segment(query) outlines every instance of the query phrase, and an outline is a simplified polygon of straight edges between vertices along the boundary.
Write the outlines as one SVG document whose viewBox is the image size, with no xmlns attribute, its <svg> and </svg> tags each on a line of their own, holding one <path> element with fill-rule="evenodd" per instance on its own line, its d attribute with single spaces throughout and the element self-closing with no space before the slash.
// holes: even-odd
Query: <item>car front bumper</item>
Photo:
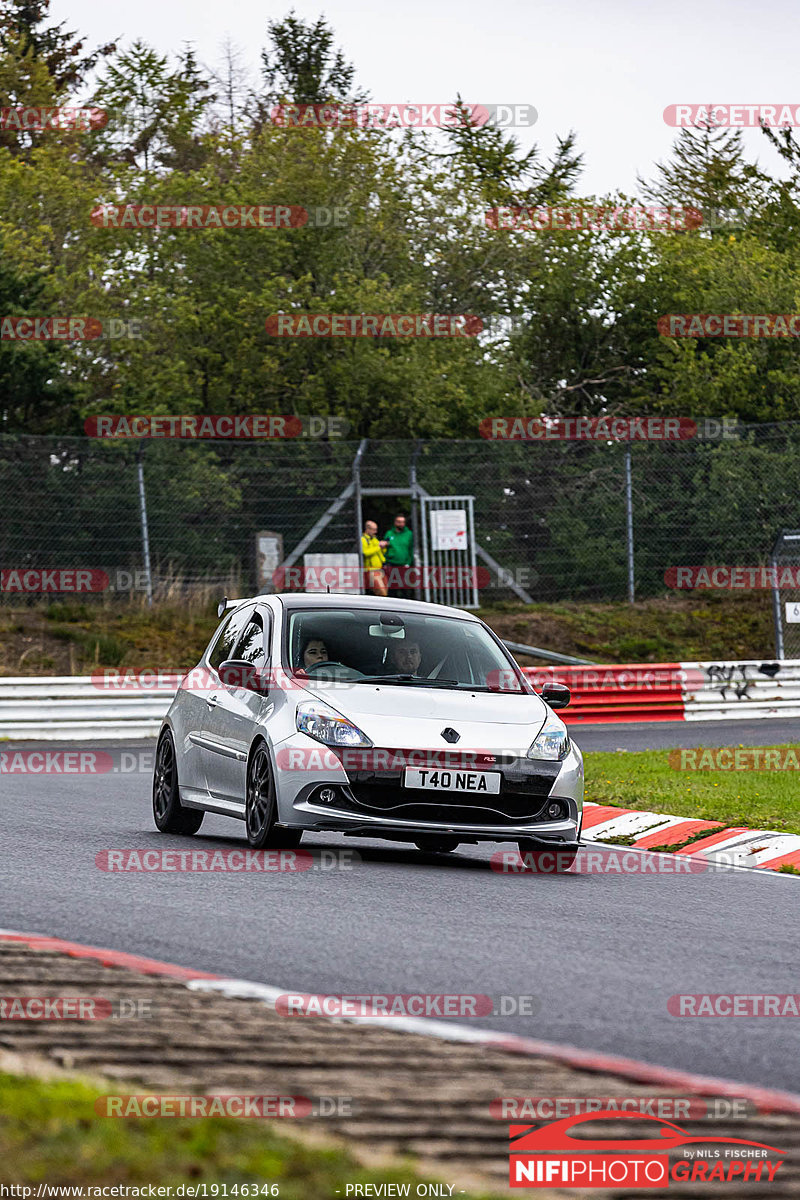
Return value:
<svg viewBox="0 0 800 1200">
<path fill-rule="evenodd" d="M 583 800 L 583 761 L 579 750 L 573 745 L 563 762 L 522 759 L 499 755 L 496 769 L 502 773 L 501 793 L 478 797 L 473 793 L 423 791 L 403 787 L 403 769 L 371 770 L 347 770 L 330 752 L 299 732 L 280 745 L 279 761 L 287 762 L 286 748 L 293 747 L 307 753 L 310 744 L 320 750 L 320 765 L 312 769 L 280 769 L 275 772 L 280 824 L 313 830 L 412 840 L 415 834 L 457 835 L 463 840 L 515 841 L 524 838 L 560 845 L 576 843 L 580 835 Z M 544 808 L 555 799 L 561 802 L 563 812 L 555 819 L 545 817 Z"/>
</svg>

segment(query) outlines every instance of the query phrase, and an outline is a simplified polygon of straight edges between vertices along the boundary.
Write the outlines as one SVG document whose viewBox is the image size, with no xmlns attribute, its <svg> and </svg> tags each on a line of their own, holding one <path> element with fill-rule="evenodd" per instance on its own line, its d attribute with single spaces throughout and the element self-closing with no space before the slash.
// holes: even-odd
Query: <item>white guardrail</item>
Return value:
<svg viewBox="0 0 800 1200">
<path fill-rule="evenodd" d="M 680 664 L 685 676 L 683 684 L 684 720 L 695 721 L 781 717 L 800 717 L 800 660 L 776 660 L 764 659 L 746 661 L 684 662 Z"/>
<path fill-rule="evenodd" d="M 98 677 L 22 677 L 0 678 L 0 739 L 24 741 L 113 741 L 155 738 L 176 691 L 177 675 L 132 689 L 129 676 L 122 676 L 120 690 L 115 689 L 112 676 L 98 683 Z M 654 672 L 681 669 L 682 683 L 683 715 L 678 708 L 672 719 L 695 721 L 781 717 L 800 717 L 800 660 L 762 660 L 629 665 L 628 671 Z M 600 705 L 607 699 L 610 705 L 619 702 L 618 689 L 602 687 L 603 666 L 591 667 L 598 675 L 598 686 L 592 697 L 593 704 Z"/>
<path fill-rule="evenodd" d="M 0 739 L 55 741 L 137 740 L 156 737 L 176 690 L 172 685 L 114 692 L 99 685 L 94 677 L 30 677 L 0 678 Z"/>
</svg>

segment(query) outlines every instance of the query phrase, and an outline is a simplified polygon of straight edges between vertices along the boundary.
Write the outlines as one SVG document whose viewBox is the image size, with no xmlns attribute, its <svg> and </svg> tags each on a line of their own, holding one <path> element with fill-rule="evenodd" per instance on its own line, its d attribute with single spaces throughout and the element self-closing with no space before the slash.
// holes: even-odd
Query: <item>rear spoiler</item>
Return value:
<svg viewBox="0 0 800 1200">
<path fill-rule="evenodd" d="M 217 614 L 220 619 L 228 610 L 230 610 L 255 599 L 254 597 L 234 599 L 230 599 L 225 595 L 217 606 Z"/>
</svg>

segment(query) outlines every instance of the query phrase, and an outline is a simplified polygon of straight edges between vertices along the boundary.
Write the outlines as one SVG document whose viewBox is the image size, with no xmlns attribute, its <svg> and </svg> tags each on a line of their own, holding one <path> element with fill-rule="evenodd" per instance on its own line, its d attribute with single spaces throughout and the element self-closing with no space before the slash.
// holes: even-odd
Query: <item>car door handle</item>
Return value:
<svg viewBox="0 0 800 1200">
<path fill-rule="evenodd" d="M 206 701 L 207 706 L 210 708 L 216 707 L 218 703 L 218 696 L 215 694 L 208 697 Z"/>
</svg>

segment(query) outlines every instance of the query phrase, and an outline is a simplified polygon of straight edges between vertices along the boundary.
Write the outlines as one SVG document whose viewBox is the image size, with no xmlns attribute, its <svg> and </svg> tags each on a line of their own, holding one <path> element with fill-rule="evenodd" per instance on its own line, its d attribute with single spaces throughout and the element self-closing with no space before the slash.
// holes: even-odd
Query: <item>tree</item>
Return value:
<svg viewBox="0 0 800 1200">
<path fill-rule="evenodd" d="M 57 343 L 1 340 L 0 345 L 0 433 L 41 433 L 57 430 L 63 426 L 64 414 L 75 398 L 74 388 L 65 377 L 62 367 L 62 348 Z M 39 301 L 44 289 L 44 281 L 35 273 L 22 274 L 3 253 L 0 257 L 0 319 L 10 316 L 40 315 Z"/>
<path fill-rule="evenodd" d="M 780 252 L 749 232 L 718 239 L 668 234 L 659 245 L 659 254 L 629 290 L 630 301 L 642 322 L 641 344 L 645 370 L 637 388 L 637 396 L 650 410 L 690 416 L 735 417 L 748 423 L 800 419 L 800 376 L 795 339 L 783 337 L 667 337 L 656 334 L 657 319 L 669 313 L 750 314 L 789 313 L 797 311 L 798 250 Z"/>
<path fill-rule="evenodd" d="M 193 50 L 187 45 L 175 68 L 171 70 L 167 56 L 161 55 L 139 39 L 109 63 L 94 92 L 93 103 L 112 112 L 109 126 L 97 133 L 94 143 L 96 160 L 106 164 L 112 161 L 129 163 L 147 177 L 153 170 L 172 168 L 189 171 L 204 160 L 201 134 L 204 112 L 216 97 L 210 90 L 210 84 L 198 67 Z"/>
<path fill-rule="evenodd" d="M 224 128 L 231 140 L 238 140 L 248 127 L 248 99 L 251 94 L 251 89 L 248 84 L 248 69 L 242 65 L 242 52 L 228 37 L 222 45 L 223 60 L 221 70 L 211 70 L 211 78 L 217 90 L 215 99 L 220 102 L 214 110 L 217 127 Z"/>
<path fill-rule="evenodd" d="M 557 139 L 557 148 L 550 164 L 541 163 L 539 147 L 535 145 L 525 153 L 520 152 L 518 140 L 489 122 L 481 123 L 459 97 L 454 107 L 459 117 L 458 123 L 447 129 L 450 148 L 446 153 L 456 177 L 477 186 L 483 199 L 490 206 L 555 204 L 571 192 L 582 168 L 582 155 L 575 153 L 576 136 L 574 132 Z"/>
<path fill-rule="evenodd" d="M 297 18 L 292 11 L 284 20 L 269 22 L 268 31 L 272 45 L 261 51 L 262 73 L 265 86 L 264 100 L 276 102 L 287 97 L 294 104 L 324 104 L 332 100 L 342 102 L 361 98 L 353 96 L 352 87 L 356 68 L 347 61 L 342 50 L 334 48 L 334 32 L 322 16 L 312 25 Z"/>
<path fill-rule="evenodd" d="M 725 232 L 748 224 L 747 211 L 763 193 L 763 177 L 756 167 L 745 160 L 741 130 L 702 124 L 696 127 L 682 129 L 673 146 L 671 160 L 666 163 L 656 163 L 656 176 L 649 182 L 639 177 L 638 182 L 645 199 L 682 210 L 691 207 L 703 214 L 703 224 L 707 229 Z"/>
<path fill-rule="evenodd" d="M 50 0 L 0 0 L 0 107 L 21 108 L 50 108 L 60 105 L 72 93 L 81 87 L 98 61 L 114 49 L 112 43 L 89 54 L 82 53 L 85 40 L 64 29 L 64 25 L 50 26 L 46 24 Z M 46 133 L 5 127 L 0 132 L 0 146 L 22 157 L 26 157 L 41 138 L 76 141 L 75 132 L 49 128 Z"/>
<path fill-rule="evenodd" d="M 15 51 L 21 42 L 22 53 L 43 62 L 52 81 L 54 94 L 61 96 L 78 91 L 101 59 L 114 51 L 116 43 L 109 43 L 89 53 L 82 52 L 87 40 L 78 36 L 75 31 L 67 31 L 63 22 L 57 25 L 46 25 L 51 0 L 0 0 L 0 52 Z M 9 97 L 13 104 L 17 98 Z"/>
</svg>

